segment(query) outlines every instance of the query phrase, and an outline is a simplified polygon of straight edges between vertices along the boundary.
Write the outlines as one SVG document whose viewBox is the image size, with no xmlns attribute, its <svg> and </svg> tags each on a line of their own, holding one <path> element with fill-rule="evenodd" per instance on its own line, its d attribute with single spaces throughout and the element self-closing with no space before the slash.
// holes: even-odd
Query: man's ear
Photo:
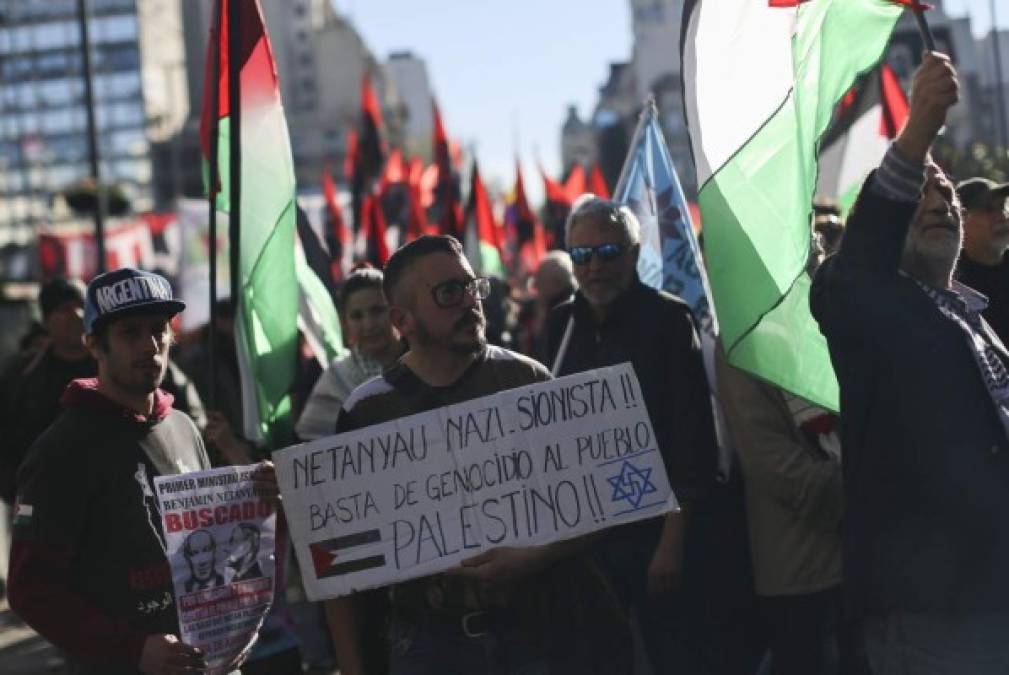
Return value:
<svg viewBox="0 0 1009 675">
<path fill-rule="evenodd" d="M 389 318 L 392 325 L 401 336 L 409 334 L 413 323 L 413 316 L 409 309 L 396 305 L 389 306 Z"/>
<path fill-rule="evenodd" d="M 97 337 L 92 334 L 84 334 L 82 337 L 83 344 L 94 360 L 98 361 L 98 354 L 100 350 L 100 346 Z"/>
</svg>

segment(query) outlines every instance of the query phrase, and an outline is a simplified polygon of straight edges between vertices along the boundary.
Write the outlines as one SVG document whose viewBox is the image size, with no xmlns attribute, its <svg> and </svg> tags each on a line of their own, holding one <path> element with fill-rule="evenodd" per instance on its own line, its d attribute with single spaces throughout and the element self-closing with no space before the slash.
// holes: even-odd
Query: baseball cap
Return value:
<svg viewBox="0 0 1009 675">
<path fill-rule="evenodd" d="M 173 297 L 171 286 L 166 279 L 156 274 L 131 268 L 122 268 L 96 276 L 88 285 L 85 304 L 84 321 L 85 332 L 92 335 L 96 328 L 113 319 L 132 314 L 145 313 L 163 313 L 172 317 L 185 309 L 185 303 Z"/>
<path fill-rule="evenodd" d="M 966 209 L 988 208 L 993 205 L 992 200 L 1009 198 L 1009 183 L 998 184 L 991 180 L 981 177 L 973 177 L 959 183 L 956 188 L 961 204 Z"/>
<path fill-rule="evenodd" d="M 53 312 L 66 303 L 72 302 L 78 305 L 84 305 L 85 292 L 82 284 L 78 281 L 57 277 L 45 283 L 40 290 L 38 298 L 39 305 L 43 318 L 49 317 Z"/>
</svg>

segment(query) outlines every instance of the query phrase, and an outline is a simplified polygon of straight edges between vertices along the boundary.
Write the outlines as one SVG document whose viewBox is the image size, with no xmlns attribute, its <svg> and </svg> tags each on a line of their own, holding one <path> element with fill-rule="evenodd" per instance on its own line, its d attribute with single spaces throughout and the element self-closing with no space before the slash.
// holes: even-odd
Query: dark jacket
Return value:
<svg viewBox="0 0 1009 675">
<path fill-rule="evenodd" d="M 717 447 L 712 416 L 710 396 L 699 341 L 688 306 L 673 295 L 653 289 L 637 281 L 615 302 L 611 313 L 603 323 L 597 324 L 588 302 L 580 292 L 552 311 L 546 324 L 550 363 L 555 359 L 569 319 L 574 314 L 575 324 L 559 375 L 565 375 L 630 361 L 637 375 L 672 489 L 680 501 L 693 501 L 702 497 L 710 487 L 717 469 Z"/>
<path fill-rule="evenodd" d="M 36 354 L 16 357 L 8 365 L 0 379 L 0 398 L 2 407 L 0 429 L 0 495 L 5 501 L 13 502 L 16 472 L 31 444 L 49 427 L 62 411 L 60 399 L 69 383 L 78 378 L 94 377 L 97 373 L 97 363 L 89 356 L 73 361 L 67 361 L 55 355 L 51 347 L 47 347 Z"/>
<path fill-rule="evenodd" d="M 866 187 L 848 221 L 840 252 L 826 261 L 817 274 L 811 292 L 811 310 L 827 340 L 840 387 L 846 513 L 843 528 L 843 560 L 846 596 L 854 611 L 862 614 L 897 609 L 916 611 L 944 609 L 1009 609 L 1009 443 L 962 330 L 944 316 L 915 281 L 899 272 L 901 254 L 915 204 L 887 200 Z M 1000 355 L 1009 364 L 1009 354 Z"/>
<path fill-rule="evenodd" d="M 982 314 L 1005 345 L 1009 345 L 1009 255 L 1005 256 L 1000 264 L 993 266 L 983 265 L 972 260 L 964 249 L 959 259 L 956 276 L 962 283 L 982 293 L 988 298 L 989 305 Z"/>
<path fill-rule="evenodd" d="M 145 638 L 152 634 L 179 634 L 171 571 L 166 557 L 163 531 L 153 483 L 154 477 L 207 469 L 209 465 L 200 436 L 188 416 L 171 408 L 171 396 L 159 391 L 155 413 L 147 420 L 120 407 L 97 391 L 93 380 L 73 382 L 63 400 L 67 409 L 33 445 L 19 472 L 8 591 L 12 609 L 38 632 L 66 652 L 78 672 L 112 674 L 135 673 Z"/>
</svg>

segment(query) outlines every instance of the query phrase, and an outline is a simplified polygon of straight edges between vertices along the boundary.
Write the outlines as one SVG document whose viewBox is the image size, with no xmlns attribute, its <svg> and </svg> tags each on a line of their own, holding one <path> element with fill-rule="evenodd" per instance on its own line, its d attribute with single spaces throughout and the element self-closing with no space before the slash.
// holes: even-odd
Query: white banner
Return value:
<svg viewBox="0 0 1009 675">
<path fill-rule="evenodd" d="M 249 465 L 155 478 L 155 488 L 161 509 L 169 561 L 171 566 L 182 641 L 203 650 L 208 662 L 210 675 L 231 672 L 238 661 L 252 646 L 272 602 L 275 584 L 275 543 L 276 515 L 272 505 L 256 495 L 250 475 L 259 465 Z"/>
<path fill-rule="evenodd" d="M 677 509 L 633 367 L 627 363 L 507 391 L 285 449 L 272 455 L 308 598 L 318 600 L 441 572 L 484 550 L 501 546 L 532 546 L 577 537 L 603 528 L 656 516 Z"/>
</svg>

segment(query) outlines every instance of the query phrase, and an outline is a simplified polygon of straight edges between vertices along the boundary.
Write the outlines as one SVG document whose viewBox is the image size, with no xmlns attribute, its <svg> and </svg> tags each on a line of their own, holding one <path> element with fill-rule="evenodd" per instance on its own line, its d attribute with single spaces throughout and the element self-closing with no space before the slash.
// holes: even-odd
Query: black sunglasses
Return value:
<svg viewBox="0 0 1009 675">
<path fill-rule="evenodd" d="M 491 288 L 489 279 L 480 277 L 467 280 L 452 279 L 435 285 L 431 290 L 431 296 L 437 306 L 444 308 L 452 308 L 462 303 L 465 294 L 469 294 L 476 300 L 484 300 L 489 296 Z"/>
<path fill-rule="evenodd" d="M 594 254 L 598 255 L 601 261 L 608 262 L 615 260 L 623 255 L 628 247 L 625 243 L 606 243 L 594 247 L 586 246 L 573 246 L 568 249 L 569 254 L 573 263 L 579 265 L 588 264 Z"/>
</svg>

